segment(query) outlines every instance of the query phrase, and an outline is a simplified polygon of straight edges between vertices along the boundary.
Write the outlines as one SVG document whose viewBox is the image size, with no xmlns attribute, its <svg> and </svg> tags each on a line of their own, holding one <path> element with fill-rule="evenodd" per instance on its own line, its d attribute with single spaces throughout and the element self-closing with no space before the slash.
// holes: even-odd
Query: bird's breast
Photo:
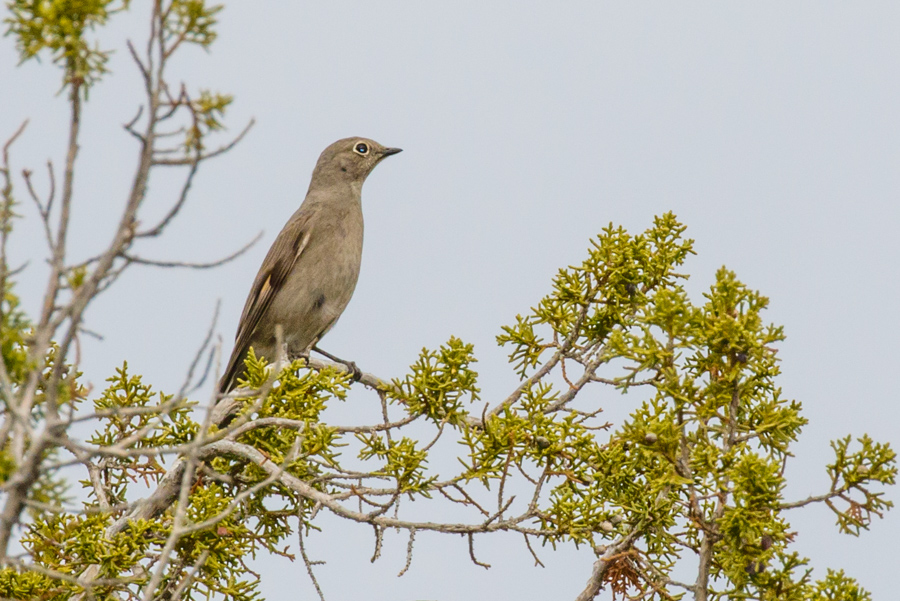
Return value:
<svg viewBox="0 0 900 601">
<path fill-rule="evenodd" d="M 349 303 L 358 279 L 361 261 L 363 232 L 360 213 L 359 220 L 352 215 L 330 220 L 321 220 L 311 232 L 309 241 L 296 260 L 271 308 L 275 322 L 283 324 L 287 343 L 293 348 L 304 348 L 314 343 L 316 338 L 333 325 Z"/>
</svg>

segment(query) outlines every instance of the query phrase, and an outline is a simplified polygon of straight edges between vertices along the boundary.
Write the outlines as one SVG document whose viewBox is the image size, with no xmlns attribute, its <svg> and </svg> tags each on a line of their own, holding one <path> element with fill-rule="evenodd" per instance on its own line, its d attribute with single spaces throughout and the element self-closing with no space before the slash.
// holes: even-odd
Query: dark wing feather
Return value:
<svg viewBox="0 0 900 601">
<path fill-rule="evenodd" d="M 243 360 L 250 346 L 250 342 L 262 318 L 278 293 L 301 253 L 308 243 L 310 235 L 310 220 L 311 212 L 300 212 L 288 222 L 276 239 L 263 262 L 253 284 L 245 304 L 236 334 L 234 347 L 226 370 L 220 384 L 220 391 L 224 393 L 232 389 L 239 374 L 243 369 Z"/>
</svg>

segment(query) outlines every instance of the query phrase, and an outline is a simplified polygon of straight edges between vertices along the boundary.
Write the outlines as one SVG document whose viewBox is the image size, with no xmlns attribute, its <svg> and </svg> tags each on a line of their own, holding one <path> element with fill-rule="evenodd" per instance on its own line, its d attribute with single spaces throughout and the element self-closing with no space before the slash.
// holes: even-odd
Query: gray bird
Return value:
<svg viewBox="0 0 900 601">
<path fill-rule="evenodd" d="M 330 145 L 321 154 L 313 171 L 310 185 L 305 199 L 280 232 L 264 260 L 246 301 L 236 334 L 236 342 L 218 389 L 223 394 L 236 387 L 238 377 L 244 374 L 244 361 L 250 348 L 272 363 L 277 358 L 276 327 L 280 325 L 289 357 L 306 356 L 335 324 L 349 302 L 358 280 L 363 242 L 363 217 L 361 203 L 361 191 L 364 181 L 378 163 L 386 157 L 401 152 L 400 148 L 387 148 L 367 138 L 344 138 Z"/>
</svg>

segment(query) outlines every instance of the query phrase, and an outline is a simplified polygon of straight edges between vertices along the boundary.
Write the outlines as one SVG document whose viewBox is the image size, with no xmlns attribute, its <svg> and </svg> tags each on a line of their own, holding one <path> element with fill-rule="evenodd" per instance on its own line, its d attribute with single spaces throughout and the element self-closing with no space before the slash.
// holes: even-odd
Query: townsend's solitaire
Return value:
<svg viewBox="0 0 900 601">
<path fill-rule="evenodd" d="M 283 340 L 289 357 L 305 356 L 334 325 L 346 307 L 354 291 L 359 274 L 363 239 L 363 218 L 361 204 L 361 189 L 366 178 L 382 159 L 402 151 L 398 148 L 387 148 L 367 138 L 345 138 L 330 145 L 321 154 L 314 169 L 305 200 L 280 232 L 264 260 L 246 301 L 236 334 L 236 342 L 218 389 L 222 394 L 236 388 L 238 378 L 244 374 L 244 361 L 251 346 L 257 355 L 273 363 L 277 358 L 276 327 L 281 325 Z"/>
</svg>

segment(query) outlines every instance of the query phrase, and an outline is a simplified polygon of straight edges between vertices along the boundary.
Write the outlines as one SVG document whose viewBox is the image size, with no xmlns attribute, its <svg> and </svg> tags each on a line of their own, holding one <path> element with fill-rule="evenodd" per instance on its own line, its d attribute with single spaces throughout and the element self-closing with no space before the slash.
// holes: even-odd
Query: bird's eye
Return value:
<svg viewBox="0 0 900 601">
<path fill-rule="evenodd" d="M 369 152 L 369 148 L 367 144 L 361 142 L 356 145 L 354 149 L 357 153 L 361 155 L 365 155 Z"/>
</svg>

